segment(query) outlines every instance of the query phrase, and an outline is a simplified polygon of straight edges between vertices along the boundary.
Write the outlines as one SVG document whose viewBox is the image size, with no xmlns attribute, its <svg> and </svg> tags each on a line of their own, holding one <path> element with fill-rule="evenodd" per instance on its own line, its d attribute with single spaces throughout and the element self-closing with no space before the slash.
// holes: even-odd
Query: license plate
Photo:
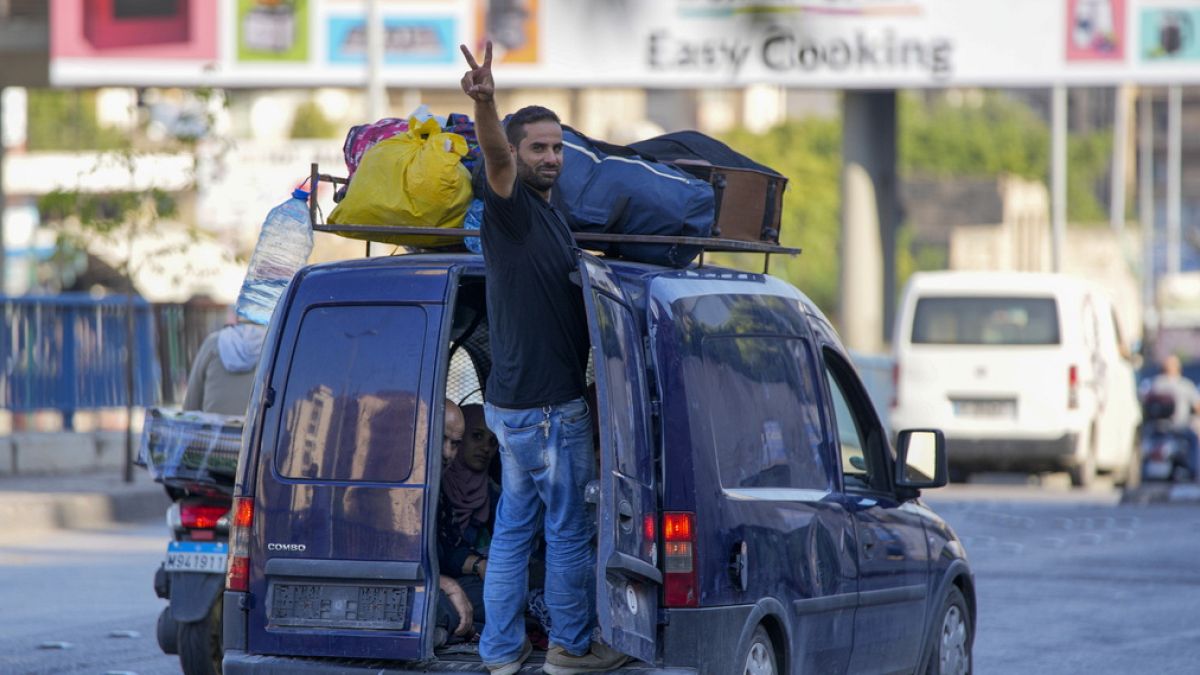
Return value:
<svg viewBox="0 0 1200 675">
<path fill-rule="evenodd" d="M 1012 419 L 1016 417 L 1016 401 L 1012 399 L 956 399 L 952 401 L 955 416 L 1004 419 Z"/>
<path fill-rule="evenodd" d="M 171 572 L 187 572 L 225 574 L 228 552 L 227 544 L 222 542 L 171 542 L 168 546 L 165 562 L 165 570 Z"/>
<path fill-rule="evenodd" d="M 300 584 L 274 582 L 268 594 L 268 615 L 274 625 L 338 628 L 404 629 L 408 626 L 410 598 L 413 588 L 406 586 L 369 586 L 349 584 Z"/>
</svg>

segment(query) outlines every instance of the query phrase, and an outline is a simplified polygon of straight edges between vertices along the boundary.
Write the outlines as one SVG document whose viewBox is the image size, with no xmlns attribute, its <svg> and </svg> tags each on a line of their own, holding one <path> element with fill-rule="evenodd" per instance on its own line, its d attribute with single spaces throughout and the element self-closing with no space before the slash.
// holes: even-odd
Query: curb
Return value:
<svg viewBox="0 0 1200 675">
<path fill-rule="evenodd" d="M 142 522 L 163 517 L 171 502 L 160 485 L 146 485 L 115 493 L 93 492 L 63 492 L 57 493 L 22 491 L 0 492 L 0 534 L 45 532 L 49 531 L 99 529 L 121 524 Z"/>
<path fill-rule="evenodd" d="M 1200 484 L 1188 483 L 1147 483 L 1133 490 L 1126 490 L 1122 495 L 1121 504 L 1139 505 L 1172 503 L 1185 504 L 1200 504 Z"/>
</svg>

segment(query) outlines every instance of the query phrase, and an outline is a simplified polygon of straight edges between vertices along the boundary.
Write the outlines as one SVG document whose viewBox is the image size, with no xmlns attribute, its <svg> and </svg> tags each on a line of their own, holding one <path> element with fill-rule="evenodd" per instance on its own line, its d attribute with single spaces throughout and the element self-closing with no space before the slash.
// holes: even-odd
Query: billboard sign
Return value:
<svg viewBox="0 0 1200 675">
<path fill-rule="evenodd" d="M 554 87 L 607 86 L 712 88 L 764 83 L 803 88 L 891 88 L 965 86 L 1109 85 L 1121 82 L 1156 84 L 1200 82 L 1199 8 L 1194 0 L 1008 0 L 1001 2 L 950 0 L 656 0 L 652 2 L 568 2 L 564 0 L 378 0 L 385 29 L 384 80 L 391 86 L 456 88 L 463 68 L 455 49 L 460 42 L 479 48 L 486 38 L 496 43 L 497 75 L 507 87 Z M 133 85 L 251 87 L 364 86 L 366 0 L 51 0 L 51 82 L 63 86 Z"/>
</svg>

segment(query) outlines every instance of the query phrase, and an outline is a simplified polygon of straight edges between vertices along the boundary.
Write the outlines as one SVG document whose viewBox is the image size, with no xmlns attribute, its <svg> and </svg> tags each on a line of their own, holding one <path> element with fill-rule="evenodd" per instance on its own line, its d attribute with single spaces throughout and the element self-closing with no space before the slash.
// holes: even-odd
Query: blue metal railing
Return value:
<svg viewBox="0 0 1200 675">
<path fill-rule="evenodd" d="M 123 296 L 93 297 L 79 292 L 50 296 L 0 297 L 5 329 L 0 334 L 0 410 L 18 412 L 57 409 L 69 420 L 73 411 L 127 406 L 127 299 Z M 141 298 L 135 300 L 134 405 L 178 404 L 182 399 L 189 369 L 202 340 L 225 321 L 225 305 L 209 302 L 152 305 Z M 886 427 L 892 390 L 892 359 L 891 355 L 856 353 L 851 354 L 875 407 Z"/>
<path fill-rule="evenodd" d="M 151 304 L 140 298 L 133 301 L 134 329 L 131 341 L 127 321 L 129 306 L 124 296 L 94 298 L 86 294 L 72 293 L 53 296 L 0 297 L 5 329 L 0 334 L 0 357 L 4 361 L 0 373 L 0 408 L 16 412 L 56 409 L 68 417 L 77 410 L 124 406 L 130 402 L 126 367 L 131 354 L 126 345 L 133 343 L 133 404 L 140 406 L 154 405 L 160 401 L 160 369 L 156 351 Z"/>
</svg>

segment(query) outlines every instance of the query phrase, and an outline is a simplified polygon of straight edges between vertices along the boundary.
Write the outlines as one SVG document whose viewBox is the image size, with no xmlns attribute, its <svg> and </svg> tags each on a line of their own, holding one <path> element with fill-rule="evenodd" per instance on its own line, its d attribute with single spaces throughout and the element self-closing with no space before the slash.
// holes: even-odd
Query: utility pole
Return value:
<svg viewBox="0 0 1200 675">
<path fill-rule="evenodd" d="M 1182 106 L 1181 87 L 1177 84 L 1168 86 L 1167 178 L 1166 211 L 1167 274 L 1176 274 L 1180 272 L 1181 266 L 1181 110 Z"/>
<path fill-rule="evenodd" d="M 386 90 L 382 76 L 382 65 L 384 49 L 384 27 L 381 14 L 379 0 L 368 0 L 367 7 L 367 24 L 366 28 L 367 42 L 367 84 L 368 112 L 369 121 L 375 121 L 384 117 L 386 110 Z"/>
<path fill-rule="evenodd" d="M 384 118 L 386 107 L 386 90 L 382 77 L 382 67 L 384 40 L 384 27 L 381 15 L 379 0 L 367 0 L 366 34 L 367 38 L 367 114 L 369 123 Z M 366 245 L 366 256 L 371 257 L 373 250 L 373 242 L 368 241 Z"/>
<path fill-rule="evenodd" d="M 3 131 L 4 127 L 4 109 L 5 87 L 0 84 L 0 297 L 7 294 L 6 273 L 6 254 L 5 227 L 4 229 L 6 200 L 4 167 L 6 151 Z"/>
<path fill-rule="evenodd" d="M 1156 243 L 1153 174 L 1154 141 L 1151 93 L 1147 87 L 1142 87 L 1139 92 L 1139 213 L 1142 231 L 1143 261 L 1142 297 L 1143 313 L 1143 346 L 1147 343 L 1157 322 L 1157 317 L 1155 297 L 1156 290 L 1155 247 Z"/>
<path fill-rule="evenodd" d="M 1118 233 L 1123 231 L 1125 226 L 1127 157 L 1129 130 L 1128 116 L 1130 99 L 1130 85 L 1122 84 L 1115 88 L 1112 165 L 1110 196 L 1110 226 L 1113 231 Z"/>
<path fill-rule="evenodd" d="M 1063 262 L 1066 220 L 1066 210 L 1067 134 L 1067 93 L 1065 85 L 1060 84 L 1053 86 L 1052 95 L 1052 164 L 1051 169 L 1052 199 L 1052 271 L 1057 273 L 1063 270 Z"/>
</svg>

